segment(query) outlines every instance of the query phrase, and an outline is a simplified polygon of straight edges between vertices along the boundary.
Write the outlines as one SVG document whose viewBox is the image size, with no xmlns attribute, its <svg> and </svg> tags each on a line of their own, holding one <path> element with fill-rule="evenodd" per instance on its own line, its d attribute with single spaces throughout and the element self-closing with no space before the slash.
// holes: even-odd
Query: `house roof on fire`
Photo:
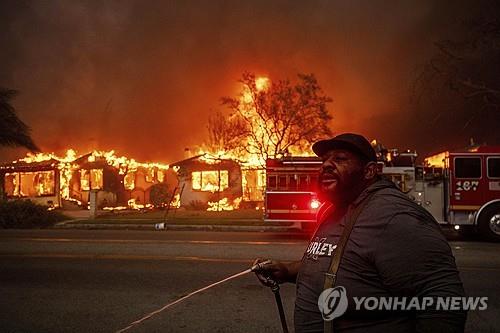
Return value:
<svg viewBox="0 0 500 333">
<path fill-rule="evenodd" d="M 39 171 L 43 171 L 56 169 L 60 162 L 53 158 L 48 160 L 38 162 L 34 162 L 16 161 L 0 165 L 0 171 L 5 172 L 22 172 Z"/>
<path fill-rule="evenodd" d="M 234 160 L 230 159 L 219 158 L 215 156 L 205 153 L 206 154 L 201 154 L 182 160 L 169 164 L 172 166 L 179 166 L 179 167 L 187 165 L 193 163 L 205 163 L 209 164 L 211 163 L 206 160 L 210 160 L 214 162 L 230 162 L 238 164 L 238 162 Z"/>
<path fill-rule="evenodd" d="M 178 161 L 174 163 L 171 163 L 172 166 L 181 166 L 183 165 L 199 159 L 201 157 L 205 155 L 206 154 L 201 154 L 182 160 Z"/>
</svg>

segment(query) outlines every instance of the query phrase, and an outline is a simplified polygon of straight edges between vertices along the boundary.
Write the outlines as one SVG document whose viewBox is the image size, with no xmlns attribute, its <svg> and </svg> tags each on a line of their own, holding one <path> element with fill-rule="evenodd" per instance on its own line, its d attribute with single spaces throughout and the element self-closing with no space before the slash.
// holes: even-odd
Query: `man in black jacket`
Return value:
<svg viewBox="0 0 500 333">
<path fill-rule="evenodd" d="M 334 332 L 463 332 L 466 318 L 466 311 L 440 309 L 435 306 L 438 298 L 465 296 L 463 288 L 452 252 L 437 223 L 427 211 L 412 201 L 391 182 L 380 178 L 377 172 L 375 152 L 368 141 L 360 135 L 348 133 L 314 143 L 313 150 L 323 161 L 319 177 L 319 192 L 327 202 L 319 217 L 320 223 L 301 261 L 286 264 L 274 261 L 264 265 L 257 275 L 261 282 L 267 284 L 269 277 L 279 283 L 289 282 L 296 283 L 296 297 L 294 317 L 295 332 L 323 332 L 324 322 L 318 303 L 324 288 L 325 275 L 328 271 L 340 237 L 355 207 L 362 207 L 351 233 L 341 260 L 335 285 L 342 286 L 347 293 L 348 304 L 345 313 L 333 320 Z M 394 307 L 362 307 L 359 302 L 364 299 L 397 301 Z M 432 302 L 434 306 L 422 307 L 422 300 Z M 411 298 L 419 303 L 408 308 Z"/>
</svg>

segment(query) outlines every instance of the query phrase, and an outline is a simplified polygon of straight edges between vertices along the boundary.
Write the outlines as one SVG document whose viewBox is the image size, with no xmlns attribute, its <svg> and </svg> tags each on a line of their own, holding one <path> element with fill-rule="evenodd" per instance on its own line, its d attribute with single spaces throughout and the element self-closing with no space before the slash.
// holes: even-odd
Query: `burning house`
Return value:
<svg viewBox="0 0 500 333">
<path fill-rule="evenodd" d="M 60 206 L 62 202 L 60 190 L 60 176 L 59 161 L 52 158 L 44 161 L 30 163 L 22 161 L 18 163 L 14 163 L 7 165 L 0 166 L 0 196 L 10 198 L 29 198 L 33 201 L 39 204 L 46 205 L 51 207 Z"/>
<path fill-rule="evenodd" d="M 181 190 L 180 199 L 182 207 L 197 209 L 205 209 L 217 211 L 237 209 L 241 202 L 243 193 L 242 190 L 242 171 L 239 163 L 229 159 L 223 159 L 212 157 L 207 154 L 202 154 L 172 164 L 173 169 L 177 172 L 179 183 L 179 187 Z"/>
<path fill-rule="evenodd" d="M 167 175 L 170 171 L 168 165 L 139 163 L 134 160 L 115 156 L 113 151 L 107 152 L 94 152 L 78 157 L 73 150 L 69 150 L 64 158 L 58 157 L 53 154 L 42 154 L 32 155 L 20 160 L 0 166 L 0 175 L 2 195 L 10 199 L 30 199 L 38 203 L 56 207 L 73 208 L 88 206 L 91 191 L 96 192 L 96 205 L 100 208 L 119 206 L 123 208 L 129 207 L 134 208 L 150 205 L 152 201 L 158 202 L 157 198 L 152 198 L 152 189 L 160 187 L 166 188 L 162 191 L 153 191 L 153 193 L 167 193 Z M 169 180 L 175 179 L 175 175 L 171 174 Z"/>
</svg>

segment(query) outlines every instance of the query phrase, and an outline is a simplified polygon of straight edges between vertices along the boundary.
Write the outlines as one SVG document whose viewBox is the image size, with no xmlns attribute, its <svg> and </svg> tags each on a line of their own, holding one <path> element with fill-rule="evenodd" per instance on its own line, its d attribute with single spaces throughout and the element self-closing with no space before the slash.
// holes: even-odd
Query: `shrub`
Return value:
<svg viewBox="0 0 500 333">
<path fill-rule="evenodd" d="M 0 201 L 0 228 L 42 228 L 51 226 L 58 222 L 69 219 L 66 216 L 56 211 L 48 211 L 46 206 L 40 205 L 28 200 L 16 200 L 14 201 Z"/>
<path fill-rule="evenodd" d="M 151 185 L 150 192 L 150 200 L 152 204 L 156 207 L 160 207 L 168 205 L 169 202 L 171 198 L 172 194 L 170 193 L 167 185 L 163 183 L 159 183 L 152 186 Z"/>
<path fill-rule="evenodd" d="M 199 200 L 191 200 L 186 208 L 189 210 L 206 210 L 208 206 L 207 204 Z"/>
</svg>

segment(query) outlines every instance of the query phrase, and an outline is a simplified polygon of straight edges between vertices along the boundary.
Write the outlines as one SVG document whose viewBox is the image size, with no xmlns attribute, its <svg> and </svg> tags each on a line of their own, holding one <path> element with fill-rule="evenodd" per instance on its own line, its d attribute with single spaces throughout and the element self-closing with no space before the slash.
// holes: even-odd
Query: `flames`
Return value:
<svg viewBox="0 0 500 333">
<path fill-rule="evenodd" d="M 87 162 L 91 163 L 102 162 L 117 169 L 119 174 L 123 176 L 123 185 L 126 190 L 133 190 L 135 186 L 134 172 L 141 168 L 146 168 L 146 179 L 152 180 L 156 174 L 156 179 L 161 182 L 165 179 L 165 172 L 169 169 L 168 165 L 156 163 L 141 163 L 123 156 L 118 156 L 112 151 L 95 151 L 86 155 L 78 155 L 75 150 L 69 148 L 64 156 L 59 156 L 53 153 L 46 153 L 30 154 L 14 163 L 29 163 L 44 162 L 54 160 L 52 166 L 58 170 L 59 177 L 60 193 L 62 199 L 74 202 L 79 205 L 83 205 L 82 201 L 72 197 L 71 185 L 73 177 L 79 177 L 80 189 L 86 191 L 93 189 L 103 189 L 104 172 L 102 168 L 82 168 L 81 164 Z M 221 192 L 229 188 L 229 170 L 209 170 L 207 171 L 196 171 L 191 174 L 193 189 L 212 193 Z M 38 193 L 23 193 L 19 185 L 26 173 L 22 172 L 6 173 L 7 177 L 13 177 L 12 182 L 15 188 L 12 194 L 27 196 L 49 194 L 51 188 L 55 188 L 54 171 L 38 171 L 29 173 L 35 175 L 39 181 L 32 184 Z M 239 208 L 242 197 L 234 199 L 223 198 L 213 202 L 208 202 L 208 211 L 229 211 Z M 153 205 L 140 202 L 133 198 L 128 201 L 126 206 L 104 207 L 103 210 L 110 211 L 118 211 L 130 209 L 137 210 L 152 209 Z M 220 163 L 223 158 L 214 158 L 208 155 L 201 158 L 204 162 L 212 164 Z M 179 208 L 181 204 L 180 194 L 176 193 L 169 207 Z"/>
<path fill-rule="evenodd" d="M 438 154 L 425 158 L 424 163 L 426 166 L 441 167 L 445 167 L 446 160 L 448 156 L 448 152 L 443 152 Z"/>
<path fill-rule="evenodd" d="M 6 173 L 5 176 L 6 181 L 5 188 L 7 193 L 10 193 L 14 196 L 20 196 L 24 197 L 29 196 L 47 196 L 54 195 L 55 189 L 55 179 L 54 171 L 38 171 L 38 172 Z M 25 186 L 21 186 L 21 183 L 28 184 Z"/>
<path fill-rule="evenodd" d="M 268 77 L 257 77 L 255 81 L 256 87 L 258 91 L 261 91 L 265 90 L 269 87 L 270 81 Z"/>
<path fill-rule="evenodd" d="M 77 157 L 76 151 L 72 149 L 68 149 L 65 156 L 58 156 L 53 153 L 38 153 L 36 154 L 28 153 L 26 157 L 13 162 L 14 163 L 22 162 L 29 163 L 42 162 L 47 161 L 53 159 L 63 163 L 66 163 L 74 161 Z"/>
<path fill-rule="evenodd" d="M 153 208 L 153 205 L 151 204 L 141 204 L 136 202 L 136 199 L 131 199 L 129 200 L 128 201 L 128 207 L 135 210 L 149 209 Z"/>
<path fill-rule="evenodd" d="M 104 159 L 108 165 L 112 166 L 118 169 L 122 175 L 130 172 L 137 171 L 138 167 L 142 167 L 147 169 L 151 169 L 155 168 L 161 170 L 169 170 L 169 165 L 157 163 L 139 163 L 134 159 L 130 159 L 123 156 L 116 156 L 114 150 L 108 151 L 98 151 L 94 150 L 88 157 L 87 159 L 89 162 L 93 162 L 99 159 Z"/>
<path fill-rule="evenodd" d="M 52 153 L 29 154 L 17 162 L 31 163 L 55 160 L 55 166 L 58 170 L 58 183 L 62 199 L 76 202 L 81 205 L 81 201 L 72 196 L 72 177 L 80 177 L 81 190 L 103 189 L 103 169 L 93 168 L 81 168 L 81 162 L 95 163 L 103 161 L 108 165 L 117 169 L 119 174 L 123 176 L 123 185 L 125 190 L 132 191 L 137 187 L 135 173 L 141 168 L 147 169 L 146 179 L 155 179 L 161 183 L 165 178 L 165 172 L 169 169 L 169 165 L 157 163 L 141 163 L 133 159 L 116 155 L 114 151 L 102 151 L 94 150 L 90 154 L 79 156 L 74 149 L 68 149 L 63 157 Z M 201 147 L 196 151 L 196 155 L 202 155 L 200 160 L 209 164 L 216 164 L 224 160 L 234 160 L 240 164 L 242 173 L 242 196 L 235 199 L 226 197 L 214 202 L 208 202 L 208 211 L 221 211 L 238 209 L 241 201 L 262 201 L 266 181 L 265 158 L 259 151 L 234 152 L 221 150 L 215 152 L 205 147 Z M 240 96 L 240 102 L 243 106 L 244 114 L 252 124 L 255 134 L 244 139 L 242 147 L 258 146 L 257 142 L 251 141 L 255 138 L 264 138 L 269 141 L 275 141 L 276 138 L 268 137 L 270 132 L 265 130 L 270 125 L 259 116 L 255 108 L 255 99 L 257 94 L 270 88 L 272 83 L 268 77 L 263 76 L 255 78 L 255 87 L 253 91 L 247 87 L 243 87 Z M 229 170 L 209 170 L 207 171 L 196 171 L 191 173 L 191 178 L 193 189 L 213 193 L 222 192 L 229 188 Z M 104 208 L 108 210 L 137 209 L 147 209 L 152 207 L 130 198 L 126 206 Z M 45 193 L 49 190 L 50 175 L 44 175 L 39 183 L 35 184 L 36 189 L 39 194 Z M 289 153 L 295 156 L 310 156 L 312 150 L 308 147 L 290 147 Z M 16 189 L 15 195 L 21 195 L 19 187 L 21 180 L 19 176 L 12 181 Z M 180 198 L 178 193 L 172 202 L 170 207 L 180 207 Z M 173 167 L 174 172 L 178 171 L 177 167 Z"/>
<path fill-rule="evenodd" d="M 268 136 L 273 134 L 267 128 L 275 124 L 270 124 L 257 112 L 255 101 L 259 93 L 265 91 L 271 87 L 271 81 L 268 77 L 262 76 L 255 78 L 255 88 L 243 85 L 239 98 L 242 114 L 250 125 L 254 134 L 246 137 L 241 143 L 241 147 L 245 147 L 245 150 L 219 150 L 215 151 L 206 146 L 202 146 L 195 150 L 195 156 L 201 156 L 200 160 L 211 165 L 219 163 L 222 160 L 231 160 L 236 161 L 240 164 L 242 173 L 242 185 L 243 195 L 238 202 L 230 202 L 230 199 L 224 198 L 216 202 L 209 202 L 209 211 L 237 209 L 240 201 L 262 201 L 266 183 L 265 158 L 261 151 L 257 151 L 254 147 L 258 147 L 257 138 L 263 138 L 269 142 L 275 142 L 280 141 L 276 138 Z M 227 171 L 219 171 L 221 174 L 218 179 L 215 175 L 209 176 L 210 172 L 195 172 L 191 173 L 193 190 L 208 191 L 213 193 L 225 190 L 228 186 L 226 179 Z M 289 152 L 294 156 L 311 156 L 312 153 L 310 145 L 300 147 L 295 146 L 289 147 Z"/>
<path fill-rule="evenodd" d="M 59 178 L 60 194 L 62 199 L 75 202 L 81 206 L 82 202 L 71 195 L 71 188 L 72 178 L 76 175 L 80 177 L 81 190 L 86 191 L 93 189 L 103 189 L 103 169 L 94 168 L 90 169 L 83 169 L 78 165 L 82 162 L 85 162 L 84 157 L 87 156 L 86 161 L 90 163 L 101 161 L 117 169 L 120 175 L 124 175 L 124 187 L 129 190 L 133 190 L 135 186 L 134 179 L 134 174 L 139 168 L 143 168 L 147 170 L 146 178 L 152 180 L 155 173 L 159 182 L 163 181 L 165 177 L 165 171 L 169 169 L 169 165 L 157 163 L 140 163 L 135 160 L 122 156 L 117 156 L 113 150 L 109 151 L 101 151 L 95 150 L 88 155 L 78 156 L 77 152 L 73 149 L 68 149 L 64 156 L 59 156 L 53 153 L 38 153 L 36 154 L 28 153 L 26 157 L 13 162 L 13 164 L 24 163 L 28 164 L 53 160 L 56 161 L 51 165 L 59 170 Z M 6 177 L 11 177 L 13 186 L 12 193 L 15 196 L 46 195 L 52 194 L 49 189 L 54 188 L 54 171 L 37 171 L 35 172 L 26 172 L 6 173 Z M 27 177 L 33 177 L 32 182 L 27 181 L 26 183 L 32 183 L 35 193 L 24 193 L 20 187 L 21 180 Z M 149 208 L 148 205 L 142 205 L 135 202 L 135 198 L 128 201 L 128 208 L 137 209 Z M 124 209 L 123 207 L 108 207 L 107 210 L 117 210 Z"/>
<path fill-rule="evenodd" d="M 231 211 L 239 208 L 240 203 L 242 199 L 241 197 L 234 199 L 231 204 L 228 198 L 222 198 L 221 200 L 213 202 L 208 202 L 208 206 L 207 211 Z"/>
<path fill-rule="evenodd" d="M 180 208 L 181 204 L 180 198 L 180 194 L 178 193 L 177 192 L 174 196 L 174 197 L 170 204 L 170 207 L 175 208 Z"/>
<path fill-rule="evenodd" d="M 197 190 L 215 193 L 216 192 L 221 192 L 229 187 L 228 176 L 228 170 L 218 170 L 214 171 L 212 170 L 210 171 L 198 171 L 192 172 L 192 186 L 193 190 Z"/>
<path fill-rule="evenodd" d="M 255 101 L 259 92 L 265 91 L 270 88 L 272 83 L 269 77 L 263 76 L 259 76 L 255 78 L 255 89 L 253 90 L 246 86 L 243 86 L 239 98 L 243 115 L 251 125 L 254 135 L 250 135 L 244 139 L 240 146 L 248 148 L 244 151 L 238 151 L 238 152 L 222 150 L 214 151 L 206 146 L 201 146 L 195 151 L 195 155 L 204 155 L 209 157 L 205 159 L 202 157 L 206 163 L 213 164 L 217 163 L 217 159 L 231 159 L 239 162 L 243 169 L 262 169 L 265 165 L 265 157 L 259 152 L 254 149 L 260 145 L 255 138 L 263 138 L 267 142 L 278 142 L 280 138 L 272 137 L 273 133 L 265 129 L 276 125 L 267 120 L 263 119 L 256 110 Z M 311 145 L 305 144 L 301 146 L 290 146 L 288 149 L 290 154 L 294 156 L 312 156 Z"/>
</svg>

